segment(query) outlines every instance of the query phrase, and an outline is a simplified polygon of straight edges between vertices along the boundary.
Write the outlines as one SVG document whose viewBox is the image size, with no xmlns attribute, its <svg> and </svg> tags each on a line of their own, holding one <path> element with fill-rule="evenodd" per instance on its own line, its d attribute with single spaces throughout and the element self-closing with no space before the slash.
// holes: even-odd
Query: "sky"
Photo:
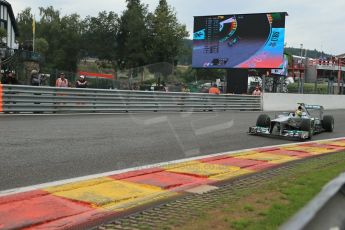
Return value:
<svg viewBox="0 0 345 230">
<path fill-rule="evenodd" d="M 175 9 L 179 22 L 186 25 L 189 32 L 192 36 L 193 30 L 193 16 L 210 15 L 240 14 L 249 13 L 282 12 L 287 12 L 289 15 L 286 20 L 286 28 L 285 41 L 288 47 L 300 48 L 303 43 L 303 48 L 314 49 L 330 54 L 336 55 L 345 53 L 345 0 L 333 0 L 329 1 L 321 0 L 220 0 L 167 0 L 169 5 Z M 43 7 L 52 6 L 60 11 L 62 15 L 77 13 L 82 17 L 91 16 L 97 16 L 98 12 L 103 11 L 113 11 L 119 14 L 125 10 L 126 0 L 28 0 L 7 0 L 12 6 L 15 16 L 27 7 L 31 7 L 34 14 L 39 17 L 38 7 Z M 141 0 L 141 2 L 148 5 L 150 11 L 154 11 L 158 4 L 159 0 Z"/>
</svg>

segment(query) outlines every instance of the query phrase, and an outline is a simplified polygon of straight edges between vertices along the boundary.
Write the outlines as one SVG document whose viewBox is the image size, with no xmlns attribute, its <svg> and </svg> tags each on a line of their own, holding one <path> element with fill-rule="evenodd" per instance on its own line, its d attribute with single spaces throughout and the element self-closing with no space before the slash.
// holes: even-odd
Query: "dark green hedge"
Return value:
<svg viewBox="0 0 345 230">
<path fill-rule="evenodd" d="M 327 94 L 328 92 L 328 85 L 326 84 L 318 84 L 316 90 L 315 89 L 315 84 L 313 83 L 304 83 L 304 93 L 307 94 Z M 298 93 L 298 83 L 293 83 L 288 85 L 288 92 L 291 93 Z"/>
</svg>

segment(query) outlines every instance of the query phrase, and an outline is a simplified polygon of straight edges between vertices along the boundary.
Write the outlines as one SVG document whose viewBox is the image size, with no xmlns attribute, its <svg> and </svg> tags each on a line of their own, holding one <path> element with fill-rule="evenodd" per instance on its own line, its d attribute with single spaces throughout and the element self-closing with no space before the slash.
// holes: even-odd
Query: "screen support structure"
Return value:
<svg viewBox="0 0 345 230">
<path fill-rule="evenodd" d="M 227 88 L 226 93 L 243 94 L 247 94 L 248 86 L 248 69 L 228 69 L 227 72 L 226 80 L 227 82 Z"/>
</svg>

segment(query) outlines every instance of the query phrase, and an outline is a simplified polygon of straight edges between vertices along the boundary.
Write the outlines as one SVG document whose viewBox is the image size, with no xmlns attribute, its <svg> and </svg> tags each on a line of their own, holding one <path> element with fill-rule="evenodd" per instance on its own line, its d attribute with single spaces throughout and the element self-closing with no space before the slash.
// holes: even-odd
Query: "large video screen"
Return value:
<svg viewBox="0 0 345 230">
<path fill-rule="evenodd" d="M 284 64 L 284 58 L 283 54 L 284 50 L 285 24 L 286 12 L 278 13 L 247 14 L 229 15 L 207 16 L 194 17 L 193 52 L 192 66 L 195 68 L 275 68 L 273 69 L 283 68 Z"/>
</svg>

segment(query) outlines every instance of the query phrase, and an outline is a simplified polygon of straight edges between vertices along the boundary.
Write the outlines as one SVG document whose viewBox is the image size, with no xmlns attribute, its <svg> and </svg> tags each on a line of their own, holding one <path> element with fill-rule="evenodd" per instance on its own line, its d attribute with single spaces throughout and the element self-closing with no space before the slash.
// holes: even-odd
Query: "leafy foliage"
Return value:
<svg viewBox="0 0 345 230">
<path fill-rule="evenodd" d="M 151 60 L 155 62 L 161 62 L 176 63 L 176 59 L 178 55 L 181 51 L 181 47 L 183 46 L 183 39 L 189 35 L 186 29 L 186 26 L 179 23 L 178 22 L 176 14 L 172 8 L 168 4 L 166 0 L 160 0 L 159 4 L 154 13 L 154 14 L 149 17 L 150 21 L 150 25 L 151 45 L 150 49 L 152 53 Z"/>
<path fill-rule="evenodd" d="M 16 19 L 17 25 L 18 25 L 18 29 L 20 32 L 20 36 L 18 39 L 19 43 L 23 44 L 24 43 L 27 41 L 31 41 L 33 37 L 32 23 L 33 17 L 32 13 L 31 12 L 31 8 L 26 8 L 20 13 L 18 15 Z"/>
<path fill-rule="evenodd" d="M 317 51 L 316 49 L 312 50 L 307 50 L 309 49 L 302 51 L 302 55 L 305 56 L 305 53 L 307 57 L 317 59 L 321 57 L 330 57 L 333 55 L 322 53 L 324 52 Z M 301 49 L 299 48 L 287 47 L 286 49 L 285 47 L 285 52 L 292 55 L 300 56 L 301 54 Z"/>
<path fill-rule="evenodd" d="M 328 92 L 328 88 L 327 84 L 317 84 L 315 90 L 315 84 L 313 83 L 304 83 L 304 93 L 307 94 L 327 94 Z M 291 93 L 298 93 L 298 89 L 299 89 L 298 83 L 293 83 L 288 85 L 288 92 Z"/>
<path fill-rule="evenodd" d="M 141 4 L 139 0 L 126 0 L 127 4 L 127 9 L 123 13 L 120 19 L 120 24 L 119 31 L 117 37 L 117 51 L 119 59 L 118 58 L 120 68 L 132 68 L 144 65 L 148 63 L 148 54 L 149 32 L 147 26 L 147 6 Z"/>
<path fill-rule="evenodd" d="M 119 19 L 117 14 L 113 12 L 106 13 L 108 12 L 102 10 L 97 17 L 91 17 L 89 16 L 82 22 L 83 26 L 82 43 L 83 41 L 83 56 L 95 56 L 101 59 L 112 61 L 116 60 L 116 53 L 113 51 L 116 49 L 117 45 L 116 37 L 117 35 L 119 24 Z"/>
<path fill-rule="evenodd" d="M 46 54 L 49 49 L 49 44 L 46 39 L 42 38 L 38 38 L 36 39 L 35 40 L 35 51 L 41 54 Z"/>
<path fill-rule="evenodd" d="M 74 14 L 62 16 L 59 10 L 54 9 L 52 6 L 39 8 L 40 18 L 36 23 L 36 34 L 35 51 L 40 53 L 45 56 L 46 64 L 48 68 L 64 69 L 70 71 L 76 71 L 78 61 L 85 57 L 95 57 L 109 62 L 113 68 L 129 69 L 138 67 L 149 64 L 160 62 L 165 62 L 176 64 L 177 58 L 181 53 L 190 52 L 186 47 L 184 43 L 184 38 L 188 36 L 186 26 L 179 23 L 174 11 L 165 0 L 160 0 L 157 9 L 152 13 L 148 12 L 148 7 L 140 2 L 140 0 L 126 0 L 127 4 L 127 8 L 120 17 L 116 13 L 103 11 L 94 17 L 88 16 L 82 20 L 78 14 Z M 33 30 L 32 32 L 33 16 L 30 8 L 27 8 L 18 14 L 17 20 L 18 26 L 21 36 L 18 41 L 24 49 L 32 50 Z"/>
</svg>

